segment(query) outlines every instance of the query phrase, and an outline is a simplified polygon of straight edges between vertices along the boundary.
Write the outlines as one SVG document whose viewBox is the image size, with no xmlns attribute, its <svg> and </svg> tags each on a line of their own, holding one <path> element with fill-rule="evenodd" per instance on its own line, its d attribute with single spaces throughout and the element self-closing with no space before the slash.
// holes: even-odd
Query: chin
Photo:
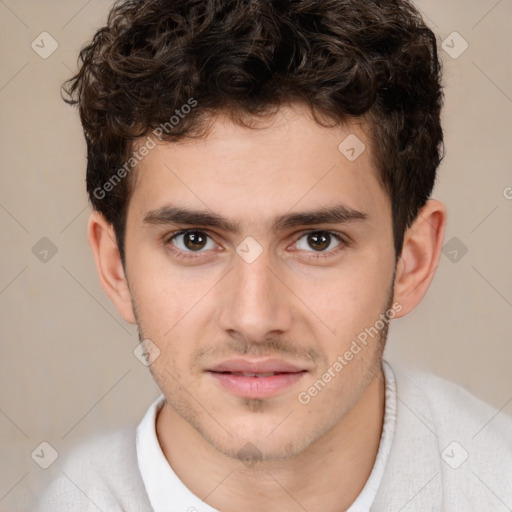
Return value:
<svg viewBox="0 0 512 512">
<path fill-rule="evenodd" d="M 297 431 L 284 428 L 279 432 L 279 422 L 272 421 L 257 425 L 253 423 L 250 428 L 240 426 L 226 426 L 227 432 L 233 432 L 233 438 L 227 434 L 220 439 L 216 436 L 211 436 L 209 432 L 200 431 L 201 435 L 219 452 L 230 458 L 241 461 L 248 468 L 258 468 L 258 462 L 267 462 L 284 460 L 292 458 L 298 455 L 308 448 L 315 441 L 315 436 L 305 434 L 304 430 Z"/>
</svg>

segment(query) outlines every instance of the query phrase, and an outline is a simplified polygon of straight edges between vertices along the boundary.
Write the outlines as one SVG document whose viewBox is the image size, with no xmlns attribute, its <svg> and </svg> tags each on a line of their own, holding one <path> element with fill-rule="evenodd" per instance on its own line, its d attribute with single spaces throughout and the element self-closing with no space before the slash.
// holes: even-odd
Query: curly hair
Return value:
<svg viewBox="0 0 512 512">
<path fill-rule="evenodd" d="M 138 141 L 152 133 L 166 141 L 176 141 L 188 137 L 204 137 L 217 113 L 223 113 L 239 125 L 250 126 L 250 120 L 276 112 L 284 103 L 297 102 L 309 107 L 316 121 L 329 120 L 335 125 L 360 117 L 369 123 L 372 161 L 381 184 L 391 200 L 395 252 L 398 259 L 402 249 L 404 234 L 431 195 L 444 148 L 440 117 L 443 101 L 440 61 L 434 33 L 426 26 L 418 10 L 407 0 L 126 0 L 114 3 L 106 24 L 80 52 L 78 73 L 63 85 L 66 102 L 78 105 L 87 145 L 87 191 L 94 210 L 101 212 L 114 229 L 124 265 L 124 237 L 127 209 L 134 181 L 126 162 L 136 165 L 133 151 Z"/>
</svg>

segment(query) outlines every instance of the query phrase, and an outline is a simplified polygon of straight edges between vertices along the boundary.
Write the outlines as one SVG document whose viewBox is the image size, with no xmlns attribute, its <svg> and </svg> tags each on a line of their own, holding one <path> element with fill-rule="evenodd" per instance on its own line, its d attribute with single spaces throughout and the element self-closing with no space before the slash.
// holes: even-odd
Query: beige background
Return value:
<svg viewBox="0 0 512 512">
<path fill-rule="evenodd" d="M 31 459 L 31 452 L 43 441 L 49 442 L 63 457 L 71 446 L 94 433 L 136 423 L 159 392 L 146 369 L 132 354 L 138 340 L 135 329 L 123 322 L 100 288 L 85 234 L 89 209 L 85 189 L 85 149 L 77 113 L 60 100 L 59 85 L 74 69 L 79 49 L 103 20 L 111 3 L 98 0 L 58 1 L 0 0 L 0 34 L 2 62 L 0 69 L 0 159 L 0 307 L 2 354 L 0 361 L 0 510 L 27 510 L 29 502 L 54 475 L 55 465 L 44 471 Z M 387 355 L 453 380 L 507 414 L 512 413 L 512 235 L 511 123 L 512 119 L 512 2 L 505 0 L 425 0 L 417 3 L 441 41 L 457 30 L 470 47 L 456 60 L 442 50 L 445 67 L 446 103 L 444 122 L 447 152 L 434 196 L 447 204 L 449 215 L 446 242 L 455 237 L 469 250 L 456 264 L 444 255 L 430 291 L 421 306 L 404 319 L 393 322 Z M 49 58 L 43 59 L 31 49 L 31 43 L 42 31 L 48 31 L 60 46 Z M 44 236 L 57 247 L 57 253 L 46 262 L 40 261 L 31 249 Z M 450 37 L 451 52 L 461 49 L 460 42 Z"/>
</svg>

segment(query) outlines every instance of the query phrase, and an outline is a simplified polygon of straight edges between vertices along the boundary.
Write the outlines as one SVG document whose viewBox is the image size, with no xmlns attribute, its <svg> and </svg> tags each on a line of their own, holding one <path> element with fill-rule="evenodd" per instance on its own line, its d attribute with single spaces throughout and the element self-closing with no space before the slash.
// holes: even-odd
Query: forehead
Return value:
<svg viewBox="0 0 512 512">
<path fill-rule="evenodd" d="M 143 217 L 150 211 L 164 207 L 169 203 L 208 210 L 241 223 L 261 222 L 266 218 L 269 227 L 275 218 L 287 211 L 319 208 L 332 204 L 342 204 L 353 210 L 364 211 L 368 214 L 389 210 L 389 201 L 379 182 L 373 163 L 368 126 L 360 121 L 329 127 L 320 126 L 304 107 L 283 107 L 270 119 L 258 121 L 250 127 L 243 127 L 222 116 L 215 118 L 208 134 L 201 139 L 187 139 L 174 143 L 160 143 L 137 165 L 135 186 L 130 203 L 138 217 Z"/>
</svg>

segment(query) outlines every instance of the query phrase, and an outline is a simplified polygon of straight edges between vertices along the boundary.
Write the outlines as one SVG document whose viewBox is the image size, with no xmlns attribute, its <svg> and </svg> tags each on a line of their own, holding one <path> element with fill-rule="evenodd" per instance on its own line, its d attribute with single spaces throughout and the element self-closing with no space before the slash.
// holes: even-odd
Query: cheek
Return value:
<svg viewBox="0 0 512 512">
<path fill-rule="evenodd" d="M 351 265 L 339 270 L 317 286 L 312 286 L 302 283 L 297 295 L 307 298 L 304 301 L 309 310 L 309 316 L 314 324 L 313 328 L 317 334 L 317 340 L 326 339 L 326 349 L 330 352 L 343 350 L 364 330 L 373 326 L 385 309 L 389 298 L 392 273 L 389 269 L 370 261 L 372 264 L 364 264 L 360 261 L 359 265 Z"/>
<path fill-rule="evenodd" d="M 152 271 L 142 273 L 138 282 L 134 282 L 132 291 L 137 307 L 137 317 L 141 336 L 148 339 L 157 346 L 160 351 L 159 356 L 152 365 L 157 382 L 168 381 L 172 387 L 174 381 L 173 377 L 180 380 L 182 374 L 190 363 L 190 354 L 197 349 L 197 341 L 201 339 L 201 326 L 197 316 L 204 307 L 204 301 L 200 301 L 206 292 L 202 290 L 202 284 L 192 285 L 184 279 L 177 276 L 163 277 L 161 273 L 156 276 Z"/>
<path fill-rule="evenodd" d="M 180 267 L 172 264 L 163 255 L 159 254 L 155 255 L 148 254 L 146 258 L 142 253 L 138 258 L 133 258 L 137 272 L 133 279 L 131 288 L 137 304 L 141 322 L 159 337 L 169 334 L 180 329 L 185 320 L 200 306 L 208 292 L 215 285 L 214 272 L 198 267 Z"/>
</svg>

